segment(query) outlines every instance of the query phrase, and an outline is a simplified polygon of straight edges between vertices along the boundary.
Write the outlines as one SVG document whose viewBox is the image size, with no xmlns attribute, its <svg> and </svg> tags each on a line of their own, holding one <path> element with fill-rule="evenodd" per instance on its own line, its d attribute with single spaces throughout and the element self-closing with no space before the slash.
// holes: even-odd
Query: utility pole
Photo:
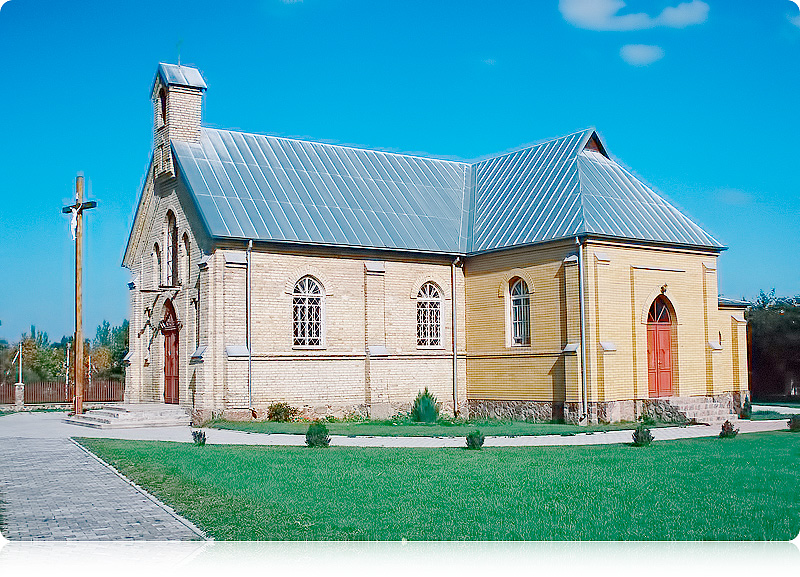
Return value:
<svg viewBox="0 0 800 577">
<path fill-rule="evenodd" d="M 84 349 L 82 308 L 83 228 L 83 211 L 98 206 L 95 201 L 83 202 L 84 184 L 84 176 L 80 173 L 76 179 L 76 201 L 74 205 L 63 207 L 61 213 L 72 214 L 72 224 L 73 238 L 75 242 L 75 336 L 74 340 L 75 352 L 75 387 L 74 410 L 76 415 L 82 415 L 84 374 L 83 367 Z"/>
</svg>

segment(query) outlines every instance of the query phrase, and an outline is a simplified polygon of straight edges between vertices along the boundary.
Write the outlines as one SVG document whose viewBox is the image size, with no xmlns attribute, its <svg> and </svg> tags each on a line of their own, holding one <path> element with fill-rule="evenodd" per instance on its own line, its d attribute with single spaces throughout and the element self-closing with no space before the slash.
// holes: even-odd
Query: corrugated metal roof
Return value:
<svg viewBox="0 0 800 577">
<path fill-rule="evenodd" d="M 168 85 L 188 86 L 205 90 L 207 86 L 199 70 L 191 67 L 179 65 L 163 63 L 159 63 L 157 75 L 160 76 L 163 82 Z"/>
<path fill-rule="evenodd" d="M 578 172 L 575 165 L 575 157 L 593 131 L 585 130 L 522 150 L 487 160 L 475 165 L 477 184 L 473 232 L 470 252 L 479 252 L 512 246 L 524 245 L 578 234 L 583 227 Z"/>
<path fill-rule="evenodd" d="M 577 156 L 584 220 L 584 232 L 608 236 L 698 246 L 723 247 L 715 239 L 614 161 L 595 151 L 585 150 Z"/>
<path fill-rule="evenodd" d="M 471 254 L 581 235 L 590 235 L 715 248 L 724 248 L 702 229 L 602 152 L 604 148 L 592 128 L 514 152 L 472 164 L 418 157 L 275 137 L 204 128 L 199 145 L 172 141 L 177 162 L 212 237 L 220 237 L 457 254 Z"/>
<path fill-rule="evenodd" d="M 465 182 L 470 168 L 467 164 L 267 136 L 203 128 L 200 145 L 173 141 L 179 167 L 196 199 L 211 236 L 458 254 L 466 252 L 466 238 L 462 233 Z"/>
</svg>

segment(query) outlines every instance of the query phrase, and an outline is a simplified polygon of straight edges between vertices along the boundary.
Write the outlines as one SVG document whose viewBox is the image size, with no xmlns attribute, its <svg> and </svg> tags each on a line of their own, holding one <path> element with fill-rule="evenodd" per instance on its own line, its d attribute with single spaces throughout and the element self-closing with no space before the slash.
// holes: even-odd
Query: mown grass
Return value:
<svg viewBox="0 0 800 577">
<path fill-rule="evenodd" d="M 793 415 L 769 410 L 771 411 L 753 411 L 751 414 L 750 420 L 786 420 L 790 419 Z"/>
<path fill-rule="evenodd" d="M 757 401 L 752 401 L 752 404 L 756 405 L 765 406 L 776 406 L 796 408 L 800 408 L 800 402 L 789 402 L 771 401 L 767 402 Z"/>
<path fill-rule="evenodd" d="M 483 420 L 457 421 L 453 422 L 442 420 L 436 423 L 417 423 L 409 421 L 394 422 L 390 421 L 362 421 L 326 423 L 330 434 L 348 436 L 403 436 L 458 437 L 465 436 L 477 428 L 489 436 L 560 435 L 573 435 L 586 432 L 598 432 L 624 429 L 634 429 L 638 423 L 618 423 L 606 425 L 581 426 L 567 424 L 531 423 L 520 421 Z M 213 428 L 236 430 L 255 433 L 280 433 L 305 434 L 310 423 L 305 422 L 235 421 L 215 420 L 206 425 Z M 654 426 L 676 426 L 674 425 L 651 425 Z"/>
<path fill-rule="evenodd" d="M 711 438 L 658 442 L 643 448 L 620 445 L 562 447 L 492 448 L 476 451 L 457 449 L 309 448 L 211 445 L 197 447 L 189 443 L 80 439 L 81 443 L 220 540 L 588 540 L 787 540 L 797 536 L 800 523 L 800 435 L 783 431 L 742 435 L 730 440 Z"/>
</svg>

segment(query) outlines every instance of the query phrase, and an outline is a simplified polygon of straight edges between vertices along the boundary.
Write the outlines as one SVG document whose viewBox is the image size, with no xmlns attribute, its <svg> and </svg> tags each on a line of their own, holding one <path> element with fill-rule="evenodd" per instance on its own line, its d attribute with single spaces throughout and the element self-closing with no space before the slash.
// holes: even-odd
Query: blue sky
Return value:
<svg viewBox="0 0 800 577">
<path fill-rule="evenodd" d="M 77 171 L 85 172 L 89 197 L 100 205 L 89 213 L 85 281 L 85 323 L 91 333 L 104 318 L 118 325 L 127 315 L 127 272 L 120 265 L 153 142 L 149 91 L 158 61 L 181 62 L 199 67 L 209 84 L 204 106 L 204 125 L 462 160 L 487 156 L 595 125 L 611 154 L 730 248 L 720 258 L 719 289 L 726 296 L 752 298 L 773 286 L 780 295 L 800 294 L 800 186 L 796 177 L 800 94 L 800 9 L 790 0 L 727 1 L 591 0 L 375 2 L 354 0 L 137 2 L 0 0 L 0 195 L 0 337 L 15 339 L 33 323 L 56 339 L 73 331 L 73 252 L 68 219 L 59 209 L 71 200 Z"/>
</svg>

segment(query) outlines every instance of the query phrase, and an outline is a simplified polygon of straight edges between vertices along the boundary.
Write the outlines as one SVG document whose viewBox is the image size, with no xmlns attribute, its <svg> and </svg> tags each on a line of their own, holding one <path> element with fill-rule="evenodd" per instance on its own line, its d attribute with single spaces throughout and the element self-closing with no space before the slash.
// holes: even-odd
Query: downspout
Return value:
<svg viewBox="0 0 800 577">
<path fill-rule="evenodd" d="M 247 259 L 247 288 L 246 297 L 247 319 L 247 337 L 246 335 L 248 354 L 248 407 L 255 418 L 256 414 L 253 408 L 252 397 L 252 305 L 252 301 L 251 297 L 252 289 L 251 254 L 253 242 L 249 240 L 246 253 Z"/>
<path fill-rule="evenodd" d="M 456 257 L 451 264 L 451 292 L 452 314 L 452 348 L 453 374 L 452 378 L 453 382 L 454 417 L 458 417 L 458 374 L 457 351 L 457 311 L 456 288 L 456 268 L 460 262 L 460 257 Z"/>
<path fill-rule="evenodd" d="M 587 376 L 586 334 L 586 324 L 584 298 L 585 287 L 584 286 L 584 246 L 579 237 L 575 238 L 578 245 L 579 299 L 580 323 L 581 373 L 581 406 L 582 414 L 579 420 L 579 425 L 585 418 L 588 425 L 588 415 Z"/>
</svg>

